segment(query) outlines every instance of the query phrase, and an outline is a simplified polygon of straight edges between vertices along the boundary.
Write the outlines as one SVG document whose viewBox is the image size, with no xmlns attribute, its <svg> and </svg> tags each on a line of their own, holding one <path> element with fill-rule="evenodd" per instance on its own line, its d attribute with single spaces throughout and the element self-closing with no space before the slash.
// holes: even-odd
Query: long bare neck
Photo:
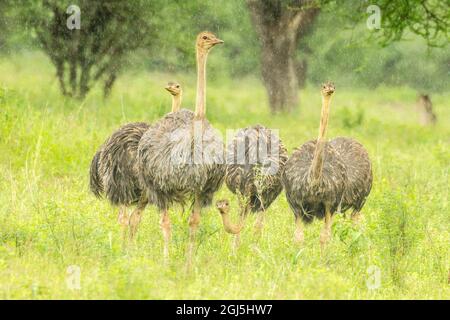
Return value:
<svg viewBox="0 0 450 320">
<path fill-rule="evenodd" d="M 201 49 L 197 48 L 197 91 L 196 98 L 195 115 L 195 119 L 204 119 L 206 111 L 206 69 L 207 53 Z"/>
<path fill-rule="evenodd" d="M 326 134 L 328 125 L 329 111 L 329 107 L 331 96 L 322 96 L 322 108 L 320 121 L 319 132 L 313 159 L 312 164 L 312 169 L 311 174 L 315 181 L 319 180 L 322 174 L 325 147 L 327 142 L 326 138 Z"/>
<path fill-rule="evenodd" d="M 242 227 L 242 225 L 233 224 L 231 221 L 230 215 L 227 213 L 223 213 L 221 214 L 222 218 L 222 221 L 224 229 L 227 233 L 233 234 L 237 234 L 241 231 Z"/>
<path fill-rule="evenodd" d="M 172 97 L 172 110 L 170 111 L 175 112 L 180 110 L 182 96 L 181 92 L 180 94 L 173 96 Z"/>
</svg>

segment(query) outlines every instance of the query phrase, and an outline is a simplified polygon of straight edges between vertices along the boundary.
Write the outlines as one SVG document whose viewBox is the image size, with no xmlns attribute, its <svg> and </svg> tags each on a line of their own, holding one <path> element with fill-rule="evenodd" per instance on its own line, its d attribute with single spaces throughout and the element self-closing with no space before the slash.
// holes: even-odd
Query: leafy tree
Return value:
<svg viewBox="0 0 450 320">
<path fill-rule="evenodd" d="M 253 24 L 259 36 L 261 45 L 261 67 L 262 77 L 268 93 L 271 110 L 275 112 L 292 110 L 298 103 L 298 84 L 299 72 L 305 72 L 305 68 L 298 68 L 299 64 L 296 51 L 300 42 L 310 31 L 317 17 L 322 10 L 332 9 L 337 16 L 345 16 L 347 22 L 361 22 L 368 18 L 367 9 L 369 5 L 377 5 L 381 13 L 381 29 L 375 30 L 374 35 L 382 45 L 387 45 L 392 42 L 399 40 L 408 32 L 423 36 L 430 45 L 438 45 L 448 41 L 449 31 L 449 5 L 447 1 L 431 0 L 405 0 L 399 1 L 377 0 L 372 3 L 367 1 L 350 1 L 310 0 L 247 0 L 247 4 L 251 14 Z M 330 29 L 330 39 L 334 32 Z"/>
<path fill-rule="evenodd" d="M 96 81 L 103 81 L 105 96 L 109 93 L 124 63 L 128 53 L 140 47 L 151 45 L 148 40 L 157 34 L 152 27 L 152 18 L 158 5 L 158 1 L 152 1 L 136 0 L 131 2 L 116 0 L 105 1 L 99 0 L 81 0 L 76 3 L 80 9 L 80 28 L 69 28 L 68 24 L 76 20 L 68 20 L 74 12 L 67 11 L 67 4 L 57 0 L 28 0 L 21 3 L 21 15 L 26 25 L 34 31 L 41 46 L 55 67 L 62 93 L 67 96 L 78 98 L 84 98 Z"/>
</svg>

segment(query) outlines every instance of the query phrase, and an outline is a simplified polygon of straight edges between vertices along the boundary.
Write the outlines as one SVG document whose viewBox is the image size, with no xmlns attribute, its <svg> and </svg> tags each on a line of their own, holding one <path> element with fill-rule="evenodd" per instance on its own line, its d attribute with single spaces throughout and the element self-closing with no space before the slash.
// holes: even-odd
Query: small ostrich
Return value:
<svg viewBox="0 0 450 320">
<path fill-rule="evenodd" d="M 184 110 L 166 115 L 144 134 L 139 144 L 138 152 L 139 164 L 139 178 L 148 198 L 151 202 L 156 204 L 159 209 L 161 217 L 160 223 L 164 240 L 164 259 L 168 260 L 171 228 L 168 212 L 168 208 L 175 203 L 183 204 L 192 200 L 192 213 L 189 218 L 190 237 L 187 257 L 188 267 L 191 263 L 196 235 L 200 220 L 200 213 L 202 208 L 211 204 L 213 195 L 220 187 L 223 181 L 225 173 L 225 168 L 223 164 L 223 142 L 220 136 L 205 118 L 206 104 L 206 61 L 210 49 L 223 42 L 210 32 L 202 32 L 197 37 L 196 44 L 197 66 L 197 90 L 195 112 Z"/>
<path fill-rule="evenodd" d="M 112 134 L 100 148 L 96 153 L 91 163 L 90 170 L 90 190 L 98 197 L 105 196 L 113 206 L 119 206 L 119 212 L 118 221 L 122 228 L 122 233 L 124 242 L 129 226 L 130 230 L 129 237 L 133 238 L 137 230 L 137 225 L 136 221 L 147 204 L 147 198 L 143 195 L 138 176 L 138 168 L 137 155 L 138 143 L 145 132 L 149 129 L 150 125 L 142 122 L 137 122 L 124 125 Z M 179 84 L 171 82 L 165 87 L 172 95 L 172 113 L 180 109 L 182 90 Z M 127 213 L 127 207 L 136 204 L 137 208 L 129 217 Z"/>
<path fill-rule="evenodd" d="M 242 228 L 242 224 L 238 225 L 233 224 L 231 221 L 229 214 L 230 207 L 229 205 L 229 201 L 226 199 L 222 200 L 218 200 L 216 203 L 216 206 L 221 215 L 225 231 L 231 234 L 239 234 Z"/>
<path fill-rule="evenodd" d="M 335 90 L 334 84 L 327 83 L 322 86 L 322 108 L 318 139 L 307 142 L 293 152 L 286 164 L 283 176 L 283 183 L 285 188 L 287 201 L 294 212 L 296 224 L 295 238 L 296 242 L 303 242 L 303 223 L 309 223 L 315 218 L 324 218 L 325 222 L 320 239 L 322 247 L 328 242 L 331 237 L 332 216 L 337 212 L 343 212 L 352 208 L 352 217 L 356 220 L 370 192 L 372 183 L 372 175 L 371 164 L 367 152 L 361 144 L 353 139 L 342 137 L 327 141 L 326 134 L 328 123 L 330 99 Z"/>
<path fill-rule="evenodd" d="M 238 196 L 240 207 L 240 222 L 242 226 L 249 211 L 258 213 L 256 227 L 257 234 L 261 233 L 265 211 L 282 191 L 282 171 L 288 158 L 287 151 L 278 136 L 271 130 L 260 125 L 253 126 L 241 129 L 237 132 L 227 148 L 227 168 L 225 182 L 229 190 Z M 234 250 L 239 245 L 239 232 L 235 238 Z"/>
<path fill-rule="evenodd" d="M 182 98 L 182 89 L 180 84 L 175 82 L 168 82 L 168 83 L 165 88 L 172 96 L 172 104 L 171 113 L 176 112 L 180 110 Z"/>
</svg>

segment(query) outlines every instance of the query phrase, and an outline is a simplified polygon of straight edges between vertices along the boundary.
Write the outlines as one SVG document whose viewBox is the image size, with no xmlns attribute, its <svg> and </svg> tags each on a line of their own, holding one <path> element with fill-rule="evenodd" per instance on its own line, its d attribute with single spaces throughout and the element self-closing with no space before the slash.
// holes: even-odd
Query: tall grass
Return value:
<svg viewBox="0 0 450 320">
<path fill-rule="evenodd" d="M 333 229 L 333 240 L 325 252 L 321 253 L 318 238 L 322 223 L 316 222 L 306 229 L 306 239 L 303 248 L 293 244 L 293 216 L 282 194 L 267 212 L 266 224 L 261 239 L 253 234 L 254 217 L 250 217 L 237 255 L 231 255 L 232 240 L 222 229 L 219 215 L 214 208 L 205 210 L 202 217 L 194 270 L 188 274 L 184 272 L 188 212 L 176 206 L 172 211 L 173 233 L 170 264 L 164 267 L 162 256 L 162 238 L 155 208 L 146 209 L 136 245 L 126 252 L 122 250 L 116 209 L 92 196 L 88 189 L 89 163 L 95 151 L 111 132 L 128 121 L 155 121 L 170 109 L 170 96 L 162 89 L 167 80 L 179 80 L 185 88 L 184 106 L 193 107 L 195 82 L 193 75 L 147 74 L 143 72 L 129 72 L 120 78 L 109 100 L 102 100 L 101 90 L 96 87 L 84 102 L 66 100 L 60 96 L 52 68 L 43 56 L 32 53 L 0 60 L 0 298 L 57 299 L 104 298 L 108 299 L 187 298 L 263 298 L 282 299 L 449 298 L 449 238 L 448 176 L 450 164 L 449 93 L 432 96 L 439 122 L 434 128 L 420 127 L 414 105 L 416 93 L 408 88 L 383 88 L 375 90 L 339 90 L 339 82 L 332 106 L 329 136 L 353 136 L 365 145 L 371 157 L 374 169 L 374 186 L 363 212 L 364 220 L 359 228 L 342 217 L 337 217 Z M 310 87 L 301 92 L 301 107 L 292 115 L 270 115 L 264 89 L 256 79 L 227 80 L 211 78 L 208 87 L 208 118 L 221 131 L 259 123 L 278 130 L 290 152 L 302 143 L 315 137 L 320 111 L 320 96 L 317 88 Z M 67 284 L 71 265 L 80 267 L 80 289 L 72 289 Z M 379 268 L 381 278 L 379 288 L 369 288 L 370 267 Z M 237 219 L 237 200 L 223 187 L 215 198 L 230 198 Z"/>
</svg>

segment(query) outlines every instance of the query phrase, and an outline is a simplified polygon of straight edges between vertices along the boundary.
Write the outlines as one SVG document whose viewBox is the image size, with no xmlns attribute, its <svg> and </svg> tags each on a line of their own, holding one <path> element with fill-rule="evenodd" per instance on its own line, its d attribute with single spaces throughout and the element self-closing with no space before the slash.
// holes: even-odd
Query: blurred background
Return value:
<svg viewBox="0 0 450 320">
<path fill-rule="evenodd" d="M 250 76 L 261 79 L 266 89 L 271 111 L 288 111 L 302 104 L 298 100 L 298 90 L 309 84 L 315 85 L 330 78 L 342 87 L 373 89 L 380 86 L 409 86 L 422 95 L 448 90 L 450 77 L 449 20 L 450 7 L 447 1 L 403 1 L 395 2 L 383 0 L 375 2 L 376 8 L 368 1 L 329 1 L 271 0 L 187 1 L 137 0 L 132 2 L 83 0 L 76 1 L 74 10 L 71 2 L 52 0 L 23 1 L 3 0 L 0 4 L 0 53 L 4 56 L 12 56 L 24 51 L 40 51 L 45 53 L 53 65 L 64 95 L 83 98 L 94 84 L 101 83 L 107 96 L 118 76 L 125 71 L 141 70 L 195 74 L 194 38 L 199 31 L 209 30 L 217 33 L 226 43 L 210 61 L 208 68 L 212 78 L 232 79 Z M 78 30 L 75 24 L 77 17 L 81 23 Z M 67 23 L 74 23 L 69 29 Z"/>
</svg>

